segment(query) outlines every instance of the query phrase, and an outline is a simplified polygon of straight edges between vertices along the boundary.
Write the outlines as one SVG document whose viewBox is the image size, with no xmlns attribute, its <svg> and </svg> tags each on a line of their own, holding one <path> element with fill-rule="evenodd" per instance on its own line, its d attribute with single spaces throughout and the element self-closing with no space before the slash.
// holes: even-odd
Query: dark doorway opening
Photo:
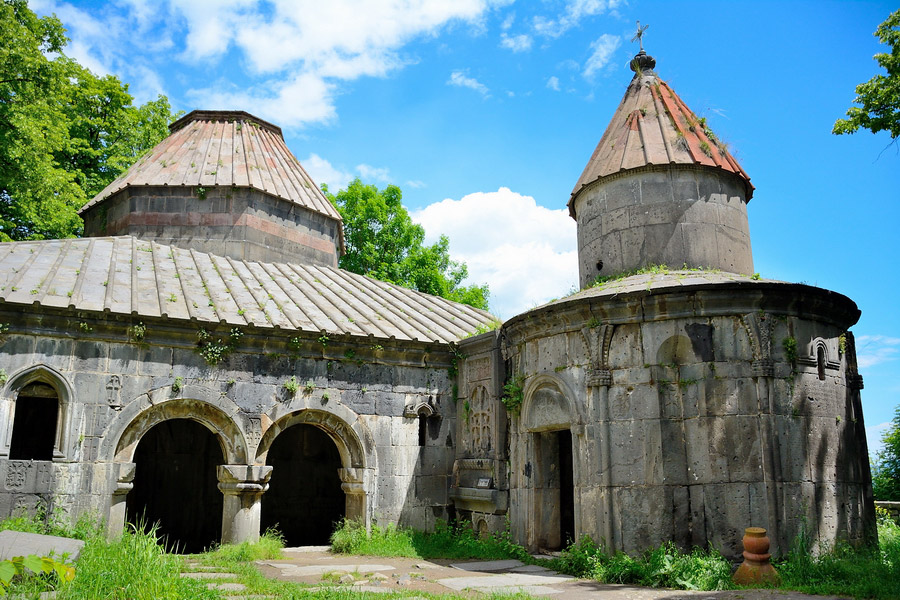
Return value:
<svg viewBox="0 0 900 600">
<path fill-rule="evenodd" d="M 559 550 L 575 539 L 574 473 L 573 468 L 572 437 L 569 429 L 535 434 L 535 460 L 536 466 L 534 522 L 537 547 L 543 550 Z"/>
<path fill-rule="evenodd" d="M 126 498 L 126 519 L 131 523 L 142 523 L 148 531 L 155 524 L 157 537 L 170 551 L 184 553 L 200 552 L 220 541 L 223 504 L 223 496 L 218 487 L 216 467 L 224 463 L 222 449 L 215 435 L 199 423 L 186 419 L 171 419 L 154 426 L 143 436 L 136 449 L 134 460 L 136 466 L 134 486 Z"/>
<path fill-rule="evenodd" d="M 575 541 L 574 480 L 571 430 L 558 431 L 560 490 L 560 535 L 563 547 L 567 546 L 569 542 Z"/>
<path fill-rule="evenodd" d="M 56 390 L 49 385 L 42 383 L 32 383 L 22 388 L 16 397 L 14 419 L 9 458 L 15 460 L 39 460 L 48 461 L 52 460 L 58 423 L 59 401 Z"/>
<path fill-rule="evenodd" d="M 286 546 L 318 545 L 327 544 L 336 524 L 345 516 L 346 497 L 342 489 L 338 471 L 343 466 L 335 443 L 321 430 L 312 425 L 298 424 L 288 428 L 275 439 L 267 455 L 267 464 L 273 467 L 269 490 L 262 496 L 261 525 L 263 531 L 274 526 L 284 535 Z"/>
</svg>

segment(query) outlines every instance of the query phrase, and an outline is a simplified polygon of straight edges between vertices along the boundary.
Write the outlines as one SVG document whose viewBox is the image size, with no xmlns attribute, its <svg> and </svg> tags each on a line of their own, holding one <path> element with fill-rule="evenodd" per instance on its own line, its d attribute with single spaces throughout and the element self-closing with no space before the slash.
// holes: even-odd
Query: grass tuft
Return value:
<svg viewBox="0 0 900 600">
<path fill-rule="evenodd" d="M 373 524 L 370 534 L 357 522 L 345 519 L 331 536 L 332 551 L 339 553 L 420 558 L 483 559 L 489 560 L 514 558 L 525 560 L 529 558 L 524 548 L 513 543 L 507 533 L 494 534 L 480 539 L 469 525 L 461 524 L 450 525 L 445 522 L 438 522 L 434 532 L 425 532 L 409 529 L 399 529 L 391 525 L 382 528 Z"/>
<path fill-rule="evenodd" d="M 203 555 L 205 562 L 212 565 L 225 565 L 234 563 L 249 562 L 260 560 L 270 560 L 282 558 L 282 550 L 284 546 L 284 540 L 282 534 L 274 529 L 268 529 L 256 543 L 245 542 L 238 544 L 231 544 L 221 545 Z"/>
<path fill-rule="evenodd" d="M 202 582 L 181 577 L 182 557 L 167 554 L 164 548 L 157 543 L 156 532 L 153 528 L 145 532 L 142 527 L 129 526 L 119 539 L 109 542 L 99 535 L 88 539 L 77 563 L 75 579 L 58 591 L 57 600 L 94 600 L 100 598 L 111 600 L 149 600 L 164 599 L 211 600 L 219 597 L 217 593 L 207 589 Z"/>
</svg>

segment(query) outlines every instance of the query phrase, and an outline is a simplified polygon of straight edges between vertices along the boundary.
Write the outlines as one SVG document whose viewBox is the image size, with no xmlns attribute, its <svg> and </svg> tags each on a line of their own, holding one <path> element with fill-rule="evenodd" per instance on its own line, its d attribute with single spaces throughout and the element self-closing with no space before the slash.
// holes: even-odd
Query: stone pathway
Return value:
<svg viewBox="0 0 900 600">
<path fill-rule="evenodd" d="M 285 548 L 283 559 L 258 561 L 254 563 L 264 575 L 277 580 L 305 584 L 310 591 L 338 588 L 379 594 L 401 591 L 440 594 L 452 593 L 476 599 L 488 594 L 524 593 L 537 597 L 558 597 L 567 600 L 725 600 L 826 600 L 833 597 L 812 596 L 777 590 L 738 590 L 714 592 L 699 592 L 604 584 L 563 575 L 539 565 L 527 565 L 517 560 L 483 561 L 457 561 L 355 556 L 331 554 L 328 547 Z M 218 587 L 238 584 L 223 582 L 215 583 L 215 579 L 238 578 L 235 574 L 214 572 L 198 564 L 188 565 L 194 572 L 183 575 L 210 581 L 231 600 L 266 597 L 239 595 L 240 588 Z"/>
</svg>

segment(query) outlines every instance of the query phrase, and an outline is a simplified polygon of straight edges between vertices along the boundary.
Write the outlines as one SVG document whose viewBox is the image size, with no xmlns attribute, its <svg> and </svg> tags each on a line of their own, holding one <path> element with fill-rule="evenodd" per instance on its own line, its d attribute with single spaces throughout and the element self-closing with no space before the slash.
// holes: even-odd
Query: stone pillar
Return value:
<svg viewBox="0 0 900 600">
<path fill-rule="evenodd" d="M 133 488 L 133 482 L 136 471 L 136 463 L 130 462 L 128 463 L 113 463 L 112 473 L 115 478 L 108 518 L 107 535 L 110 540 L 117 538 L 121 535 L 124 529 L 126 514 L 126 500 L 128 492 Z"/>
<path fill-rule="evenodd" d="M 221 465 L 217 467 L 218 487 L 224 496 L 222 523 L 222 543 L 256 542 L 259 538 L 261 501 L 262 494 L 268 489 L 273 467 L 269 466 L 231 465 Z"/>
<path fill-rule="evenodd" d="M 370 505 L 367 501 L 367 493 L 374 478 L 372 469 L 356 468 L 339 468 L 338 473 L 342 482 L 341 486 L 346 495 L 345 516 L 348 520 L 354 520 L 365 526 L 368 531 L 371 524 L 369 512 Z"/>
</svg>

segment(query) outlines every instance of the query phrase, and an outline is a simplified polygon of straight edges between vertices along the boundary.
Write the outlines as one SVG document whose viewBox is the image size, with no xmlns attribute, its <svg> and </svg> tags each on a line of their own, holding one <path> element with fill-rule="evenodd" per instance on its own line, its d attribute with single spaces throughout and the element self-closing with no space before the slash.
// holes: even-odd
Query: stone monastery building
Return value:
<svg viewBox="0 0 900 600">
<path fill-rule="evenodd" d="M 803 520 L 819 541 L 862 541 L 872 536 L 874 514 L 853 335 L 860 311 L 849 298 L 827 290 L 754 276 L 746 206 L 755 191 L 746 173 L 707 127 L 654 72 L 655 61 L 642 51 L 632 64 L 636 73 L 567 203 L 577 225 L 581 292 L 513 317 L 495 331 L 478 334 L 494 321 L 486 312 L 340 270 L 343 236 L 340 216 L 287 148 L 279 128 L 244 112 L 194 111 L 170 125 L 171 135 L 83 208 L 84 239 L 0 243 L 0 517 L 42 505 L 74 515 L 90 511 L 104 517 L 112 534 L 143 516 L 187 552 L 213 543 L 256 539 L 260 530 L 277 524 L 290 545 L 326 543 L 335 522 L 343 518 L 429 529 L 439 520 L 465 519 L 481 534 L 509 529 L 514 540 L 533 550 L 558 548 L 586 534 L 613 550 L 636 552 L 670 539 L 684 547 L 711 543 L 732 558 L 739 554 L 741 532 L 750 525 L 768 528 L 775 553 L 785 552 Z M 685 266 L 681 271 L 648 268 L 660 264 Z"/>
</svg>

